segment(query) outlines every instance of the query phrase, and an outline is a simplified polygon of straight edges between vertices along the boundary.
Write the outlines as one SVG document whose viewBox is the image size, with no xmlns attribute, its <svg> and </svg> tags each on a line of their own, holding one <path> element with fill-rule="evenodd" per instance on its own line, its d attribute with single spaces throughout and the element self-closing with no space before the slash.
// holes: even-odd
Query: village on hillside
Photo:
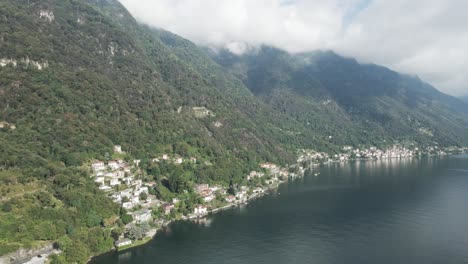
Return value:
<svg viewBox="0 0 468 264">
<path fill-rule="evenodd" d="M 297 163 L 285 168 L 273 163 L 265 163 L 259 164 L 259 170 L 250 172 L 245 178 L 250 185 L 238 186 L 234 191 L 223 185 L 196 184 L 193 189 L 193 195 L 196 195 L 198 203 L 191 206 L 187 205 L 189 199 L 184 195 L 164 200 L 159 199 L 155 192 L 158 183 L 152 178 L 146 175 L 140 167 L 141 160 L 126 161 L 119 159 L 104 161 L 97 160 L 90 163 L 91 174 L 101 190 L 107 193 L 114 202 L 120 205 L 125 214 L 122 218 L 126 218 L 125 227 L 115 244 L 117 249 L 122 249 L 141 244 L 153 237 L 158 229 L 169 224 L 172 220 L 183 219 L 187 220 L 203 218 L 210 213 L 246 203 L 250 200 L 261 196 L 269 191 L 277 188 L 279 184 L 287 180 L 304 176 L 305 172 L 321 164 L 336 162 L 340 163 L 352 160 L 372 160 L 402 158 L 406 158 L 424 155 L 445 155 L 454 151 L 460 151 L 456 148 L 443 150 L 436 147 L 416 148 L 410 149 L 399 145 L 395 145 L 385 150 L 374 147 L 360 149 L 349 146 L 344 147 L 342 153 L 331 155 L 327 153 L 310 150 L 298 150 Z M 197 159 L 193 157 L 185 158 L 177 155 L 163 154 L 150 160 L 153 164 L 170 163 L 180 166 L 186 163 L 196 163 Z M 124 152 L 121 146 L 117 145 L 114 148 L 114 154 L 122 156 Z"/>
<path fill-rule="evenodd" d="M 201 218 L 212 212 L 242 204 L 264 194 L 269 190 L 274 189 L 289 177 L 288 170 L 271 163 L 260 164 L 261 171 L 253 171 L 245 176 L 248 182 L 261 179 L 256 187 L 241 186 L 234 192 L 229 193 L 227 187 L 220 185 L 196 184 L 194 190 L 200 203 L 193 206 L 193 210 L 187 213 L 181 205 L 185 202 L 182 197 L 166 201 L 159 200 L 153 191 L 157 184 L 152 178 L 147 177 L 139 167 L 140 160 L 125 161 L 120 159 L 106 161 L 94 160 L 90 166 L 93 178 L 101 190 L 107 193 L 109 197 L 123 208 L 131 218 L 131 221 L 125 224 L 125 230 L 115 244 L 117 248 L 130 247 L 137 240 L 153 237 L 158 229 L 176 219 L 194 219 Z M 186 162 L 196 163 L 196 158 L 186 158 L 164 154 L 151 160 L 154 163 L 169 162 L 177 165 L 181 165 Z M 124 154 L 122 147 L 118 145 L 114 147 L 114 154 Z"/>
</svg>

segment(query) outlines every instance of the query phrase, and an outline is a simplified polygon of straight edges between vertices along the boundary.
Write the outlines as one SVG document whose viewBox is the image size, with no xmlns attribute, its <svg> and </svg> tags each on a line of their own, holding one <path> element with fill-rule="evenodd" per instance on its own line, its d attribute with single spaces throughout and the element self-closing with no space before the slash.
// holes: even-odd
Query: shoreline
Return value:
<svg viewBox="0 0 468 264">
<path fill-rule="evenodd" d="M 310 163 L 300 174 L 296 174 L 293 176 L 288 176 L 286 180 L 281 180 L 274 186 L 267 186 L 267 191 L 253 195 L 242 202 L 234 203 L 211 209 L 207 214 L 200 216 L 184 217 L 180 219 L 173 219 L 165 221 L 160 227 L 151 229 L 146 236 L 137 242 L 131 245 L 125 246 L 120 249 L 116 247 L 100 254 L 90 257 L 87 263 L 89 263 L 98 256 L 112 252 L 122 252 L 129 249 L 145 245 L 156 237 L 160 231 L 177 221 L 194 221 L 203 219 L 210 215 L 247 204 L 257 199 L 270 194 L 278 189 L 283 184 L 295 179 L 303 178 L 307 170 L 313 171 L 323 165 L 336 164 L 344 164 L 359 161 L 377 161 L 390 160 L 413 159 L 418 159 L 426 157 L 444 157 L 467 153 L 462 151 L 461 153 L 447 153 L 443 155 L 433 154 L 420 155 L 400 157 L 391 157 L 369 158 L 359 158 L 346 160 L 342 161 L 338 160 L 330 160 L 318 163 Z M 301 163 L 296 163 L 291 166 L 298 166 Z"/>
<path fill-rule="evenodd" d="M 267 195 L 276 190 L 283 184 L 289 181 L 281 181 L 275 186 L 268 188 L 268 191 L 258 194 L 252 196 L 247 199 L 243 202 L 235 203 L 222 206 L 223 207 L 214 208 L 207 213 L 206 215 L 193 217 L 188 217 L 181 219 L 177 219 L 169 220 L 165 222 L 158 228 L 153 228 L 147 233 L 152 235 L 146 236 L 140 240 L 138 240 L 131 245 L 125 246 L 119 248 L 115 247 L 112 249 L 101 254 L 90 257 L 87 263 L 89 263 L 95 258 L 104 254 L 107 254 L 112 252 L 116 253 L 121 252 L 134 248 L 145 245 L 157 237 L 158 233 L 169 226 L 175 222 L 180 221 L 191 221 L 202 220 L 211 215 L 227 210 L 242 206 L 248 204 L 248 203 Z"/>
</svg>

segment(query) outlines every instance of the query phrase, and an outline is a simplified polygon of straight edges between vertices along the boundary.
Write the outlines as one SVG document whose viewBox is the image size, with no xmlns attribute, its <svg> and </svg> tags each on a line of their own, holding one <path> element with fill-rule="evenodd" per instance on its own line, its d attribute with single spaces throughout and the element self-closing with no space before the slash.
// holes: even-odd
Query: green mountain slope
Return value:
<svg viewBox="0 0 468 264">
<path fill-rule="evenodd" d="M 442 93 L 417 78 L 400 74 L 380 66 L 359 64 L 356 60 L 342 57 L 331 52 L 317 52 L 293 55 L 271 47 L 263 47 L 240 56 L 235 55 L 225 50 L 212 54 L 213 58 L 245 83 L 255 95 L 278 111 L 287 113 L 300 123 L 309 125 L 310 129 L 327 133 L 335 137 L 339 144 L 351 143 L 358 144 L 364 141 L 378 145 L 389 139 L 414 141 L 423 144 L 462 145 L 468 143 L 468 136 L 465 132 L 468 127 L 468 106 L 460 100 Z"/>
<path fill-rule="evenodd" d="M 204 71 L 201 62 L 189 59 L 201 53 L 195 46 L 187 48 L 188 56 L 184 57 L 171 46 L 163 41 L 156 31 L 140 26 L 117 1 L 26 1 L 1 1 L 0 6 L 0 63 L 0 123 L 1 172 L 0 255 L 13 251 L 19 247 L 32 246 L 41 241 L 52 241 L 64 236 L 72 239 L 74 245 L 65 255 L 77 261 L 107 250 L 113 245 L 109 230 L 101 227 L 116 217 L 120 210 L 104 193 L 100 192 L 88 175 L 87 163 L 93 159 L 109 160 L 113 145 L 122 145 L 130 158 L 142 158 L 142 164 L 148 164 L 148 160 L 163 153 L 194 156 L 203 163 L 195 168 L 186 168 L 185 181 L 229 184 L 238 182 L 261 161 L 294 162 L 295 146 L 307 137 L 298 138 L 277 126 L 277 117 L 240 82 L 233 77 L 225 78 L 220 73 L 222 69 L 205 56 L 210 65 Z M 196 118 L 192 107 L 205 107 L 213 112 L 215 116 Z M 217 68 L 219 77 L 209 78 L 211 67 Z M 287 127 L 296 124 L 292 122 L 281 125 Z M 215 126 L 216 122 L 223 123 L 221 127 Z M 22 219 L 22 224 L 18 227 L 18 219 Z"/>
<path fill-rule="evenodd" d="M 117 0 L 21 0 L 0 2 L 0 176 L 0 255 L 25 247 L 37 246 L 45 242 L 58 241 L 64 250 L 63 257 L 70 262 L 85 262 L 90 255 L 101 253 L 112 247 L 115 226 L 122 227 L 116 219 L 125 213 L 100 191 L 89 175 L 89 164 L 93 159 L 107 160 L 117 157 L 112 154 L 113 145 L 121 145 L 127 153 L 125 159 L 141 159 L 142 169 L 161 183 L 161 172 L 150 166 L 150 160 L 164 153 L 197 158 L 199 164 L 162 175 L 164 180 L 183 184 L 206 183 L 227 185 L 242 182 L 247 173 L 257 168 L 260 162 L 269 161 L 285 164 L 295 162 L 297 149 L 304 148 L 335 152 L 345 145 L 384 145 L 403 140 L 416 141 L 422 144 L 454 145 L 467 143 L 465 105 L 450 97 L 441 94 L 421 81 L 374 66 L 368 66 L 328 53 L 303 54 L 294 56 L 272 48 L 263 48 L 255 53 L 238 56 L 225 52 L 212 54 L 188 41 L 168 32 L 139 25 Z M 200 115 L 193 107 L 205 107 L 214 115 Z"/>
</svg>

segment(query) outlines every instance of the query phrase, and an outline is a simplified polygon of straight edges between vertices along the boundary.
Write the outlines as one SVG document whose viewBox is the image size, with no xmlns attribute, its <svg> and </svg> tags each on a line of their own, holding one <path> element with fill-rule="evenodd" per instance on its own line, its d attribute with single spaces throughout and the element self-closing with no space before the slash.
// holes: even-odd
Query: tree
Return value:
<svg viewBox="0 0 468 264">
<path fill-rule="evenodd" d="M 130 215 L 126 213 L 122 215 L 121 216 L 120 218 L 125 225 L 132 222 L 133 221 L 133 217 Z"/>
<path fill-rule="evenodd" d="M 132 226 L 128 232 L 128 238 L 132 239 L 133 240 L 137 240 L 143 237 L 144 234 L 143 233 L 141 228 L 137 226 Z"/>
<path fill-rule="evenodd" d="M 88 227 L 92 227 L 99 226 L 101 224 L 102 220 L 101 216 L 95 212 L 94 211 L 90 211 L 87 216 L 86 223 L 86 224 Z"/>
<path fill-rule="evenodd" d="M 172 209 L 170 213 L 170 217 L 173 219 L 175 219 L 177 216 L 176 210 L 174 209 Z"/>
<path fill-rule="evenodd" d="M 52 222 L 48 221 L 43 221 L 45 222 L 41 222 L 33 228 L 32 232 L 35 239 L 38 240 L 50 240 L 55 239 L 57 238 L 57 234 L 55 225 Z"/>
<path fill-rule="evenodd" d="M 62 250 L 63 251 L 65 251 L 72 245 L 73 241 L 68 237 L 70 236 L 64 235 L 58 239 L 56 243 L 57 243 L 58 248 Z"/>
<path fill-rule="evenodd" d="M 155 189 L 153 188 L 149 188 L 149 194 L 152 195 L 157 195 L 157 193 Z"/>
<path fill-rule="evenodd" d="M 68 225 L 66 228 L 66 233 L 69 235 L 73 235 L 75 233 L 75 229 L 73 225 Z"/>
<path fill-rule="evenodd" d="M 144 236 L 149 232 L 151 228 L 150 225 L 146 222 L 145 222 L 141 224 L 140 227 L 143 237 Z"/>
<path fill-rule="evenodd" d="M 79 240 L 75 239 L 77 240 L 73 240 L 73 246 L 67 248 L 66 252 L 65 250 L 66 259 L 68 263 L 86 263 L 91 253 L 84 243 Z"/>
<path fill-rule="evenodd" d="M 127 196 L 123 196 L 122 199 L 122 203 L 125 203 L 130 201 L 128 197 Z"/>
<path fill-rule="evenodd" d="M 67 263 L 66 258 L 64 255 L 64 254 L 59 255 L 55 254 L 51 254 L 53 255 L 50 255 L 49 260 L 50 258 L 50 264 L 65 264 Z"/>
<path fill-rule="evenodd" d="M 227 192 L 231 195 L 236 195 L 237 192 L 235 187 L 232 185 L 228 188 Z"/>
<path fill-rule="evenodd" d="M 64 161 L 65 165 L 70 166 L 78 166 L 82 165 L 82 160 L 81 162 L 79 153 L 69 153 L 64 156 Z"/>
<path fill-rule="evenodd" d="M 10 212 L 12 211 L 12 207 L 11 203 L 7 202 L 5 202 L 2 206 L 2 211 L 6 212 Z"/>
<path fill-rule="evenodd" d="M 93 254 L 101 253 L 106 251 L 110 248 L 111 248 L 113 244 L 113 240 L 111 237 L 111 232 L 108 230 L 98 227 L 89 230 L 87 237 L 86 243 L 87 246 Z"/>
<path fill-rule="evenodd" d="M 139 194 L 139 198 L 141 201 L 145 201 L 148 197 L 147 193 L 143 192 Z"/>
<path fill-rule="evenodd" d="M 124 231 L 124 228 L 120 227 L 118 227 L 113 229 L 112 228 L 111 235 L 114 240 L 118 240 L 118 239 Z"/>
</svg>

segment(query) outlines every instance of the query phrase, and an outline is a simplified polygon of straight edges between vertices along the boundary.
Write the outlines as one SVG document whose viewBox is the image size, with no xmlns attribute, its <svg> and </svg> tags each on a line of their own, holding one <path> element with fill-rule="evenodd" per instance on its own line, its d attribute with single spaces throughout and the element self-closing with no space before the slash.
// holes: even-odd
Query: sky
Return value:
<svg viewBox="0 0 468 264">
<path fill-rule="evenodd" d="M 317 50 L 332 50 L 345 56 L 353 57 L 364 63 L 373 63 L 386 66 L 400 72 L 418 76 L 444 92 L 456 96 L 468 94 L 468 14 L 468 1 L 464 0 L 120 0 L 136 19 L 143 23 L 170 31 L 201 45 L 229 48 L 232 52 L 243 53 L 247 47 L 264 44 L 274 46 L 293 53 Z"/>
</svg>

